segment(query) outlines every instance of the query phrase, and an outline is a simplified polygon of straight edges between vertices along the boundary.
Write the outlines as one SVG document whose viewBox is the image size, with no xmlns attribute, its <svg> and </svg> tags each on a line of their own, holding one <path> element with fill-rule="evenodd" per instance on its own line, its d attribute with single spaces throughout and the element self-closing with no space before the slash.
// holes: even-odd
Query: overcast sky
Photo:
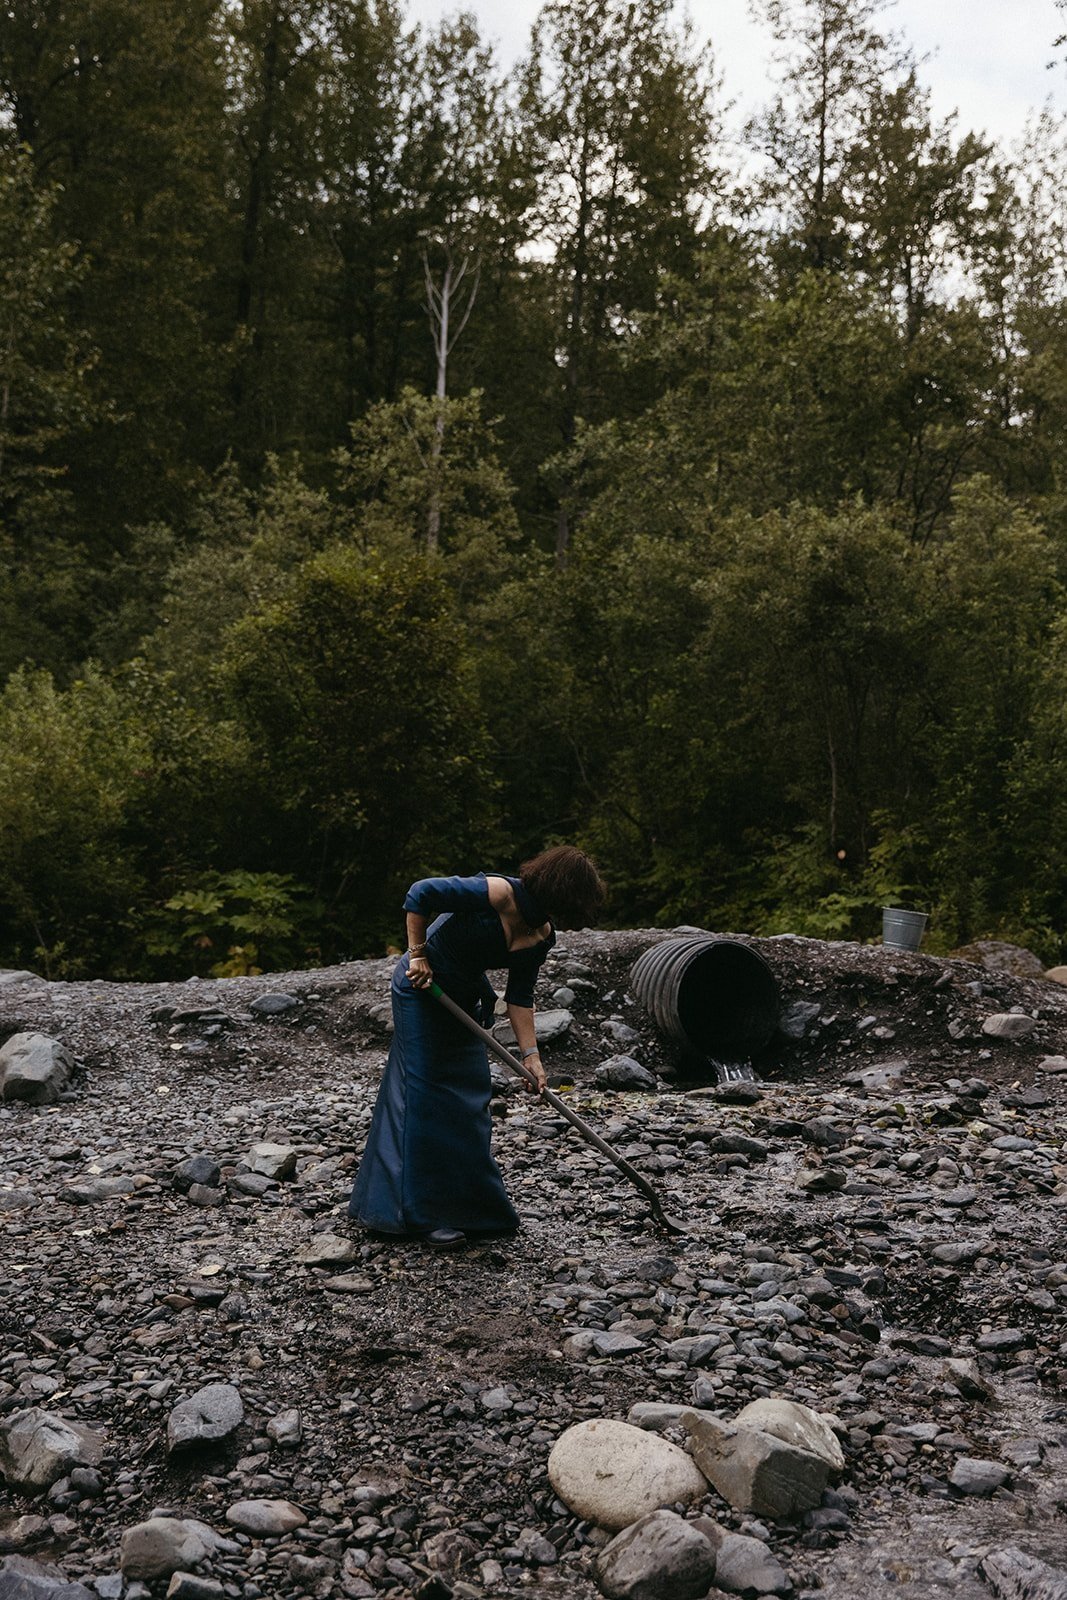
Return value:
<svg viewBox="0 0 1067 1600">
<path fill-rule="evenodd" d="M 921 68 L 922 79 L 932 91 L 935 115 L 943 116 L 958 108 L 961 125 L 1008 145 L 1021 133 L 1029 112 L 1050 99 L 1059 114 L 1067 113 L 1067 68 L 1047 69 L 1054 40 L 1066 24 L 1053 0 L 899 0 L 888 14 L 889 25 L 906 38 L 917 55 L 931 57 Z M 733 120 L 736 126 L 765 100 L 770 40 L 748 17 L 748 0 L 689 0 L 688 10 L 701 38 L 712 43 L 727 98 L 739 101 Z M 461 9 L 474 9 L 486 34 L 496 41 L 502 61 L 510 64 L 526 47 L 531 23 L 541 5 L 538 0 L 408 0 L 412 19 L 432 23 Z"/>
</svg>

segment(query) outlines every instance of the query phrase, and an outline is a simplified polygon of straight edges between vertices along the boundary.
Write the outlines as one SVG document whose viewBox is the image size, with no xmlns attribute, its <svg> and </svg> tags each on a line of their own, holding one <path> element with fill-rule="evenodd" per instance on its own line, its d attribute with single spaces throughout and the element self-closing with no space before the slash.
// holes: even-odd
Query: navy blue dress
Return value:
<svg viewBox="0 0 1067 1600">
<path fill-rule="evenodd" d="M 509 1234 L 519 1226 L 490 1148 L 490 1076 L 486 1047 L 428 993 L 416 990 L 407 978 L 407 955 L 398 960 L 392 976 L 391 997 L 395 1030 L 366 1145 L 349 1204 L 349 1215 L 376 1232 L 415 1236 L 448 1226 L 470 1234 Z M 490 1026 L 494 996 L 486 970 L 508 969 L 507 1002 L 532 1008 L 538 969 L 555 940 L 554 933 L 533 947 L 509 953 L 501 919 L 490 903 L 485 873 L 470 877 L 428 878 L 411 885 L 403 909 L 434 918 L 427 931 L 428 956 L 437 984 L 471 1015 Z M 527 925 L 539 926 L 547 920 L 519 879 L 508 877 Z"/>
</svg>

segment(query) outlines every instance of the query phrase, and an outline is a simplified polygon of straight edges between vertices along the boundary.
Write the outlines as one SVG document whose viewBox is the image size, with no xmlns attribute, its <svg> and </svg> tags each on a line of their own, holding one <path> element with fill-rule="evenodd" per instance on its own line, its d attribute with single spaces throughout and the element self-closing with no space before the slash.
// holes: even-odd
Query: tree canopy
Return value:
<svg viewBox="0 0 1067 1600">
<path fill-rule="evenodd" d="M 941 949 L 984 934 L 1028 940 L 1049 959 L 1067 954 L 1063 811 L 1067 754 L 1067 135 L 1047 109 L 1011 152 L 932 112 L 922 69 L 879 0 L 758 0 L 774 44 L 766 104 L 749 122 L 740 158 L 723 130 L 730 89 L 670 0 L 546 0 L 522 60 L 506 72 L 469 12 L 417 28 L 397 0 L 15 0 L 0 17 L 0 962 L 66 974 L 234 971 L 380 950 L 396 929 L 400 891 L 418 872 L 508 865 L 557 838 L 590 847 L 611 881 L 613 919 L 871 938 L 887 896 L 927 909 Z"/>
</svg>

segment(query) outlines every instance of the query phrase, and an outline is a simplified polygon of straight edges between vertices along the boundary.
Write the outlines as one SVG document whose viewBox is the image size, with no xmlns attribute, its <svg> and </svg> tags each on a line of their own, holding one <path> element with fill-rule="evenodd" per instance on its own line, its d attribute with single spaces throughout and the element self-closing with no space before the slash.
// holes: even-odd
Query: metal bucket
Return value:
<svg viewBox="0 0 1067 1600">
<path fill-rule="evenodd" d="M 736 1060 L 751 1056 L 769 1043 L 777 1027 L 780 1005 L 778 985 L 767 963 L 747 945 L 721 936 L 705 934 L 659 942 L 644 953 L 633 966 L 630 977 L 635 995 L 652 1015 L 662 1032 L 676 1044 L 708 1057 Z"/>
<path fill-rule="evenodd" d="M 927 919 L 927 914 L 898 908 L 883 908 L 883 945 L 904 950 L 917 951 L 920 947 Z"/>
</svg>

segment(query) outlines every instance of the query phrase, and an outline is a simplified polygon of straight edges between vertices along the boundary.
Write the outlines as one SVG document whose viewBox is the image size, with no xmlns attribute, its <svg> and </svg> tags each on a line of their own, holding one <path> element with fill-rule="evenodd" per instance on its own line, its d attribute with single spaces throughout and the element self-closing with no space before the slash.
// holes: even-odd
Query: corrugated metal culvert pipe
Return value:
<svg viewBox="0 0 1067 1600">
<path fill-rule="evenodd" d="M 666 940 L 651 947 L 638 959 L 631 971 L 632 990 L 665 1035 L 682 1048 L 716 1060 L 737 1061 L 751 1056 L 769 1044 L 778 1023 L 780 1000 L 777 982 L 766 961 L 745 944 L 718 935 L 703 934 Z"/>
</svg>

